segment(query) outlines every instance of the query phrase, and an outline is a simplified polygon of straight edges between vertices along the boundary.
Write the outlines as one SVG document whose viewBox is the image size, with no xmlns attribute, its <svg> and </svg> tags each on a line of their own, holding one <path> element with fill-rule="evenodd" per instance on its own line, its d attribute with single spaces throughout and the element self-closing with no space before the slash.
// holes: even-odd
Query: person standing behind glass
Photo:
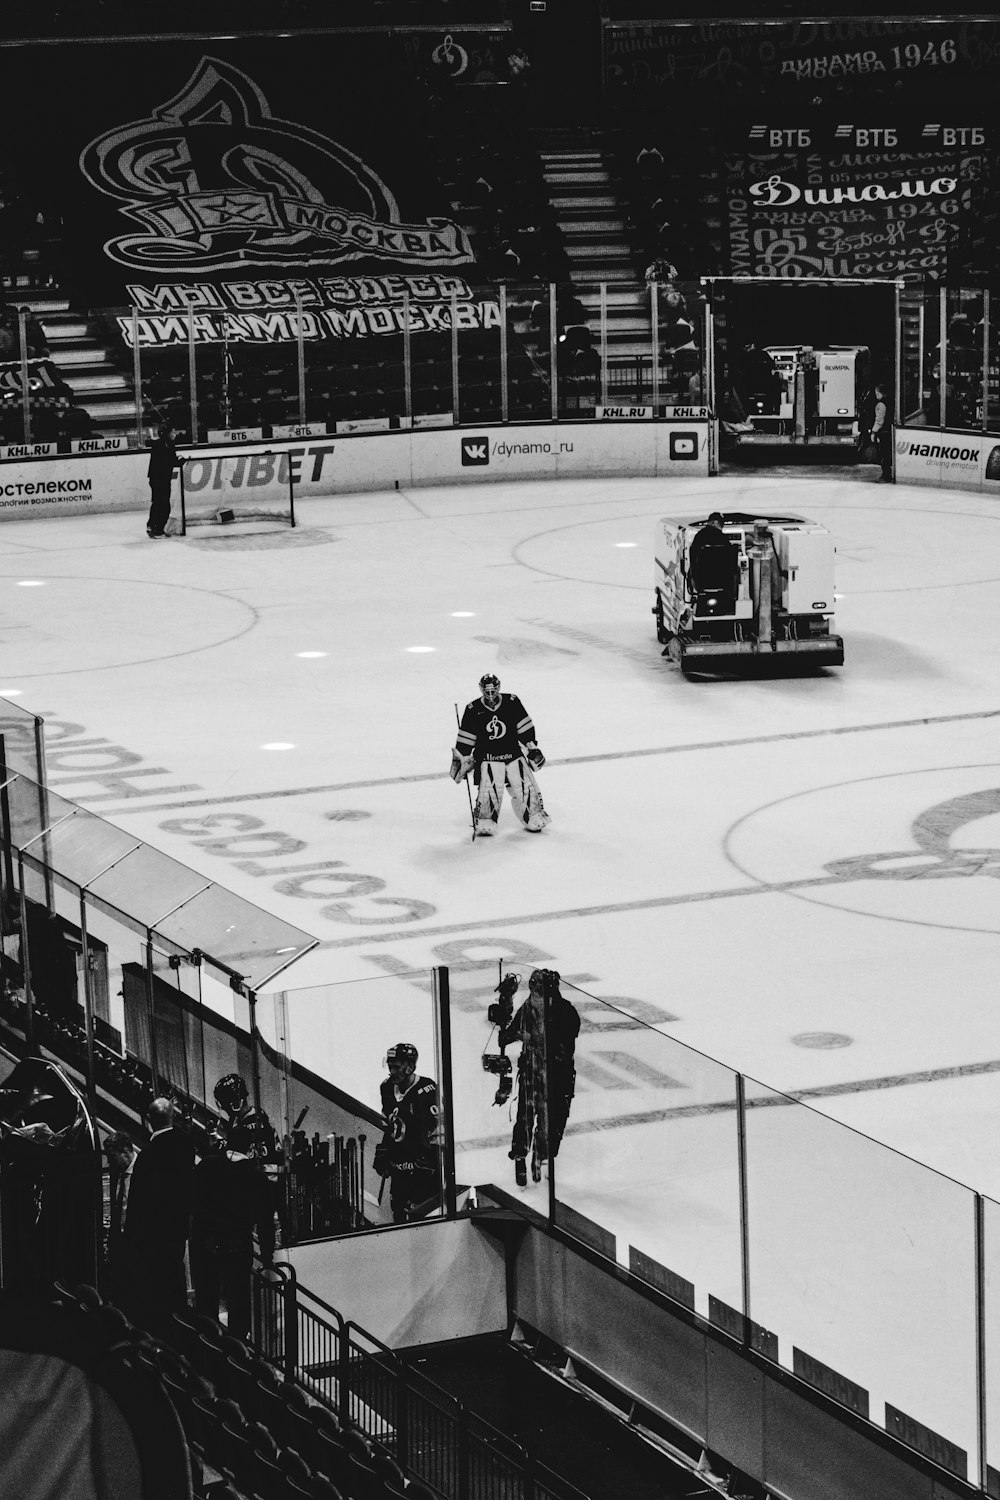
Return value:
<svg viewBox="0 0 1000 1500">
<path fill-rule="evenodd" d="M 581 1023 L 575 1007 L 560 993 L 560 976 L 555 970 L 537 969 L 530 976 L 528 998 L 501 1029 L 498 1040 L 501 1049 L 520 1041 L 521 1047 L 517 1065 L 518 1088 L 517 1109 L 509 1155 L 515 1165 L 515 1182 L 522 1187 L 527 1183 L 526 1160 L 530 1151 L 532 1181 L 540 1181 L 544 1164 L 555 1158 L 560 1147 L 575 1089 L 575 1046 Z"/>
</svg>

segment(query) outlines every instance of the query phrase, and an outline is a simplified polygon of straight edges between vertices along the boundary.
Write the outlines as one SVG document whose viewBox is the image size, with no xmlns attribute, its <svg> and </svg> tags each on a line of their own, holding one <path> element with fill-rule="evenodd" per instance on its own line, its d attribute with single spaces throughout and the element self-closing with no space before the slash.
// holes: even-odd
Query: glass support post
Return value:
<svg viewBox="0 0 1000 1500">
<path fill-rule="evenodd" d="M 295 293 L 297 361 L 298 399 L 298 419 L 300 426 L 304 426 L 306 422 L 306 386 L 302 300 L 300 291 L 296 288 Z"/>
<path fill-rule="evenodd" d="M 987 1376 L 986 1293 L 986 1234 L 983 1196 L 977 1192 L 974 1196 L 975 1274 L 976 1380 L 977 1424 L 977 1450 L 978 1480 L 983 1491 L 987 1490 Z"/>
<path fill-rule="evenodd" d="M 158 1051 L 156 1029 L 156 1014 L 154 992 L 154 964 L 151 932 L 147 932 L 145 973 L 148 1027 L 149 1033 L 149 1061 L 154 1095 L 159 1093 Z"/>
<path fill-rule="evenodd" d="M 608 407 L 608 355 L 607 332 L 607 282 L 600 282 L 600 329 L 601 373 L 601 406 Z"/>
<path fill-rule="evenodd" d="M 938 351 L 939 401 L 939 428 L 945 429 L 947 409 L 946 402 L 947 352 L 947 289 L 942 286 L 939 292 L 939 340 Z"/>
<path fill-rule="evenodd" d="M 137 307 L 133 306 L 131 313 L 132 348 L 133 366 L 133 380 L 137 445 L 141 448 L 144 444 L 144 428 L 143 417 L 141 353 L 139 345 L 139 324 Z"/>
<path fill-rule="evenodd" d="M 22 409 L 25 443 L 30 443 L 32 439 L 31 404 L 27 350 L 26 327 L 27 313 L 19 308 L 18 313 L 18 325 L 20 372 L 22 395 Z"/>
<path fill-rule="evenodd" d="M 658 305 L 659 291 L 658 283 L 654 280 L 651 284 L 650 291 L 652 380 L 652 401 L 654 418 L 657 413 L 659 404 L 660 380 L 659 319 L 659 309 Z M 639 399 L 641 405 L 641 395 Z"/>
<path fill-rule="evenodd" d="M 549 331 L 550 353 L 550 415 L 553 422 L 558 421 L 559 412 L 557 361 L 558 339 L 557 316 L 557 296 L 555 283 L 549 283 Z"/>
<path fill-rule="evenodd" d="M 925 354 L 926 342 L 925 319 L 925 303 L 922 296 L 918 306 L 918 410 L 924 411 Z"/>
<path fill-rule="evenodd" d="M 509 384 L 509 369 L 507 288 L 505 282 L 501 282 L 499 286 L 500 350 L 501 414 L 501 419 L 504 424 L 509 423 L 510 415 Z"/>
<path fill-rule="evenodd" d="M 453 288 L 451 295 L 451 340 L 452 386 L 453 424 L 458 425 L 460 421 L 460 400 L 458 354 L 457 297 L 457 291 Z"/>
<path fill-rule="evenodd" d="M 990 292 L 988 288 L 983 291 L 983 326 L 982 349 L 983 358 L 982 375 L 982 432 L 988 431 L 989 419 L 989 397 L 990 393 L 989 376 L 990 303 Z"/>
<path fill-rule="evenodd" d="M 902 424 L 902 386 L 903 382 L 902 353 L 901 292 L 903 283 L 897 279 L 894 290 L 894 321 L 895 333 L 894 360 L 895 370 L 894 393 L 894 422 L 897 427 Z"/>
<path fill-rule="evenodd" d="M 442 1171 L 443 1209 L 445 1217 L 452 1218 L 456 1215 L 456 1178 L 453 1099 L 453 1075 L 450 1018 L 450 996 L 449 973 L 447 967 L 434 967 L 433 974 L 434 1011 L 436 1037 L 436 1047 L 440 1068 L 439 1088 L 445 1137 L 442 1155 Z"/>
<path fill-rule="evenodd" d="M 408 425 L 413 425 L 412 340 L 410 321 L 410 297 L 408 289 L 403 291 L 403 366 L 404 388 L 404 410 Z"/>
<path fill-rule="evenodd" d="M 25 997 L 25 1033 L 26 1055 L 35 1056 L 34 1033 L 34 1006 L 31 974 L 30 947 L 27 938 L 28 927 L 27 918 L 27 899 L 25 894 L 24 863 L 23 853 L 18 851 L 18 890 L 21 943 L 21 958 Z"/>
<path fill-rule="evenodd" d="M 193 307 L 188 307 L 188 367 L 190 418 L 190 442 L 198 443 L 198 409 L 196 375 L 195 328 Z"/>
<path fill-rule="evenodd" d="M 736 1074 L 736 1093 L 740 1232 L 741 1250 L 742 1305 L 744 1345 L 750 1346 L 751 1292 L 749 1242 L 747 1145 L 746 1128 L 746 1091 L 744 1075 Z"/>
<path fill-rule="evenodd" d="M 98 1104 L 96 1086 L 94 1034 L 94 1015 L 91 962 L 87 923 L 85 894 L 81 887 L 79 894 L 80 910 L 80 927 L 82 946 L 83 980 L 85 1023 L 85 1038 L 87 1069 L 86 1083 L 88 1104 L 94 1119 L 98 1114 Z"/>
</svg>

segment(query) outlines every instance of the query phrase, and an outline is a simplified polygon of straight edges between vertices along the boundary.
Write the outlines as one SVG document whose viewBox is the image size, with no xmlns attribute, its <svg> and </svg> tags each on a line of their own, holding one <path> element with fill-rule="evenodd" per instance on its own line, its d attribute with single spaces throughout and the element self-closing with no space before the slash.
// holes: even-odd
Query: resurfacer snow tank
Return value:
<svg viewBox="0 0 1000 1500">
<path fill-rule="evenodd" d="M 691 542 L 708 522 L 707 517 L 659 520 L 656 527 L 654 612 L 658 640 L 664 647 L 663 655 L 677 662 L 683 671 L 710 673 L 744 664 L 798 659 L 805 666 L 841 666 L 844 660 L 843 639 L 833 633 L 835 548 L 831 534 L 821 524 L 799 516 L 731 513 L 723 513 L 710 549 L 699 543 L 700 554 L 692 564 Z"/>
</svg>

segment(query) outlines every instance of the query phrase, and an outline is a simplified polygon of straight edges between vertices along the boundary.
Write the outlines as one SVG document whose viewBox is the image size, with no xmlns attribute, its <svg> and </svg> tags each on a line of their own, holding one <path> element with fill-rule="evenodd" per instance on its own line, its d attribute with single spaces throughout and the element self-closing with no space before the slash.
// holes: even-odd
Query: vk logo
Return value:
<svg viewBox="0 0 1000 1500">
<path fill-rule="evenodd" d="M 462 438 L 461 443 L 461 461 L 463 466 L 484 466 L 489 464 L 489 439 L 484 437 L 476 437 L 474 438 Z"/>
</svg>

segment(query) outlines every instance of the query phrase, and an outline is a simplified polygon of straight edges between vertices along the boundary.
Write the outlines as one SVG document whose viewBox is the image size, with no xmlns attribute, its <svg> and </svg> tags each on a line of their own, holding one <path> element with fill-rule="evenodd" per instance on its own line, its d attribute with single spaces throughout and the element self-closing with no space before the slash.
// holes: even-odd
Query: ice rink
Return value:
<svg viewBox="0 0 1000 1500">
<path fill-rule="evenodd" d="M 1000 1201 L 1000 1049 L 996 1013 L 1000 926 L 1000 508 L 991 496 L 879 486 L 844 471 L 783 469 L 682 483 L 625 480 L 446 487 L 302 503 L 295 531 L 230 525 L 151 542 L 141 512 L 0 525 L 4 655 L 0 695 L 45 717 L 50 787 L 316 936 L 320 944 L 279 981 L 289 988 L 340 985 L 289 1001 L 291 1051 L 373 1105 L 388 1043 L 415 1039 L 428 1066 L 432 1039 L 426 970 L 448 964 L 455 998 L 456 1112 L 460 1179 L 505 1181 L 510 1122 L 478 1065 L 497 958 L 520 970 L 541 964 L 655 1029 L 617 1027 L 589 1011 L 578 1050 L 578 1088 L 557 1178 L 560 1199 L 598 1223 L 696 1283 L 696 1306 L 740 1305 L 739 1210 L 730 1068 L 749 1075 L 748 1099 L 781 1089 L 812 1108 L 749 1111 L 755 1321 L 829 1364 L 882 1395 L 971 1452 L 975 1446 L 972 1198 L 957 1182 Z M 654 523 L 660 515 L 705 515 L 710 509 L 795 512 L 823 522 L 836 537 L 844 667 L 800 675 L 687 680 L 661 656 L 652 624 Z M 472 842 L 466 793 L 447 776 L 456 716 L 489 668 L 526 703 L 549 761 L 539 778 L 552 824 L 533 837 L 504 809 L 497 838 Z M 866 1135 L 935 1168 L 955 1183 L 891 1158 Z M 988 1204 L 992 1247 L 1000 1247 L 1000 1209 Z M 824 1115 L 865 1133 L 851 1138 Z"/>
<path fill-rule="evenodd" d="M 1000 1046 L 995 1011 L 1000 934 L 1000 510 L 992 496 L 877 486 L 847 473 L 787 469 L 674 484 L 645 480 L 496 484 L 362 495 L 300 504 L 296 530 L 198 529 L 157 543 L 146 538 L 141 513 L 6 523 L 0 528 L 4 654 L 0 694 L 45 717 L 51 787 L 315 935 L 321 946 L 285 976 L 295 986 L 493 960 L 550 964 L 596 996 L 655 1007 L 661 1030 L 774 1088 L 806 1094 L 822 1110 L 1000 1199 Z M 689 681 L 660 655 L 651 619 L 653 526 L 657 516 L 772 507 L 817 518 L 835 534 L 845 667 L 801 676 Z M 505 806 L 498 838 L 471 842 L 467 797 L 446 775 L 456 716 L 488 668 L 527 704 L 549 762 L 539 778 L 552 824 L 540 837 L 525 834 Z M 295 882 L 283 868 L 326 866 L 321 882 Z M 129 777 L 125 795 L 99 774 Z"/>
</svg>

